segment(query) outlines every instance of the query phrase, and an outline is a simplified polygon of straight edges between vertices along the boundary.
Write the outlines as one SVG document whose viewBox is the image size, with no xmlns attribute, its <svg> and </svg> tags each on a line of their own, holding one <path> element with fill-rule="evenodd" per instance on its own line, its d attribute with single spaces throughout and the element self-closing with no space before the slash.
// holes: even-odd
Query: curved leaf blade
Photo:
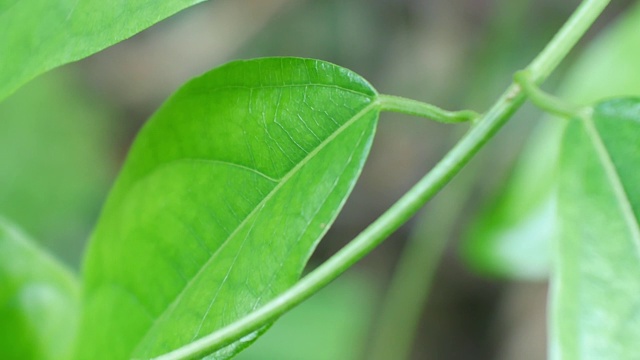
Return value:
<svg viewBox="0 0 640 360">
<path fill-rule="evenodd" d="M 631 359 L 638 355 L 638 340 L 640 336 L 640 210 L 640 173 L 637 168 L 640 161 L 640 99 L 617 99 L 601 103 L 595 109 L 592 117 L 583 121 L 574 121 L 568 126 L 563 142 L 559 191 L 559 211 L 562 236 L 557 244 L 556 253 L 557 270 L 553 278 L 553 325 L 552 329 L 555 357 L 559 359 Z"/>
<path fill-rule="evenodd" d="M 296 282 L 315 245 L 337 215 L 362 168 L 373 138 L 378 115 L 375 90 L 359 76 L 345 69 L 322 61 L 291 58 L 276 58 L 234 62 L 212 71 L 188 83 L 159 110 L 139 134 L 106 205 L 90 245 L 85 266 L 85 311 L 83 315 L 80 358 L 108 359 L 147 358 L 173 350 L 226 325 L 255 309 Z M 248 345 L 257 335 L 253 335 L 216 354 L 213 358 L 228 358 Z"/>
<path fill-rule="evenodd" d="M 203 0 L 174 0 L 161 2 L 146 0 L 120 1 L 78 0 L 31 0 L 27 1 L 9 0 L 0 3 L 0 90 L 0 100 L 34 77 L 53 68 L 88 56 L 127 38 L 176 13 Z"/>
<path fill-rule="evenodd" d="M 68 359 L 71 355 L 79 313 L 79 287 L 76 279 L 66 268 L 35 245 L 20 231 L 0 216 L 0 359 L 27 359 L 49 360 Z"/>
</svg>

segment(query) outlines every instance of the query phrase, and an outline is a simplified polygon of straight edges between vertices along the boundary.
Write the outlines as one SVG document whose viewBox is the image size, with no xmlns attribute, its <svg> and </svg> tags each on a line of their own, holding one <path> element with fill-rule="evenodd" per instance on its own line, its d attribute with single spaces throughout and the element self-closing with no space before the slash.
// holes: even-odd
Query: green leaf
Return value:
<svg viewBox="0 0 640 360">
<path fill-rule="evenodd" d="M 371 144 L 378 116 L 377 93 L 367 82 L 353 72 L 322 61 L 291 58 L 270 58 L 230 63 L 191 81 L 165 103 L 138 135 L 122 171 L 109 197 L 89 247 L 85 267 L 85 305 L 82 324 L 80 358 L 104 359 L 146 358 L 162 354 L 186 344 L 228 324 L 257 308 L 296 282 L 315 246 L 335 218 L 360 173 Z M 255 333 L 215 355 L 216 359 L 229 358 L 255 339 Z"/>
<path fill-rule="evenodd" d="M 563 120 L 547 116 L 529 139 L 510 177 L 499 193 L 475 221 L 466 235 L 462 250 L 466 262 L 479 272 L 494 276 L 522 279 L 539 279 L 548 277 L 551 262 L 551 244 L 558 233 L 556 217 L 557 162 L 562 134 L 567 123 Z M 589 104 L 603 98 L 633 95 L 640 95 L 640 49 L 637 45 L 640 41 L 640 3 L 638 3 L 595 41 L 580 57 L 564 80 L 560 92 L 567 100 L 581 104 Z"/>
<path fill-rule="evenodd" d="M 557 269 L 553 278 L 553 339 L 556 359 L 633 359 L 637 357 L 640 334 L 640 184 L 640 99 L 617 99 L 604 102 L 596 106 L 590 118 L 572 121 L 563 137 L 559 191 L 559 209 L 561 232 L 556 251 Z"/>
<path fill-rule="evenodd" d="M 105 1 L 97 0 L 30 0 L 26 1 L 14 0 L 0 1 L 0 80 L 0 101 L 26 82 L 38 75 L 53 68 L 88 56 L 127 38 L 169 16 L 203 0 L 172 0 L 168 1 L 134 0 Z"/>
<path fill-rule="evenodd" d="M 79 315 L 79 289 L 77 281 L 73 275 L 58 262 L 33 244 L 24 234 L 0 216 L 0 358 L 4 359 L 39 360 L 68 359 L 71 353 Z"/>
</svg>

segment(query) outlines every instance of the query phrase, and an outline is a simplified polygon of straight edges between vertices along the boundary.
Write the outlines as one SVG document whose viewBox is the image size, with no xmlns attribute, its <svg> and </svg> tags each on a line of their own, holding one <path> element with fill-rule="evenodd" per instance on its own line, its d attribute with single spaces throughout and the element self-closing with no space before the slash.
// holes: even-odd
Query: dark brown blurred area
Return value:
<svg viewBox="0 0 640 360">
<path fill-rule="evenodd" d="M 381 93 L 399 95 L 425 101 L 449 109 L 469 108 L 481 112 L 486 110 L 508 84 L 513 72 L 524 67 L 539 51 L 575 8 L 580 1 L 444 0 L 300 0 L 213 0 L 193 7 L 117 45 L 69 67 L 78 72 L 81 82 L 113 109 L 113 130 L 106 132 L 113 163 L 104 165 L 115 175 L 137 130 L 163 101 L 189 79 L 233 59 L 272 56 L 299 56 L 326 60 L 353 70 L 368 79 Z M 455 222 L 415 339 L 412 359 L 505 359 L 532 360 L 546 358 L 546 283 L 514 283 L 484 278 L 472 273 L 459 259 L 457 247 L 460 236 L 483 203 L 499 190 L 525 139 L 540 113 L 531 107 L 524 107 L 460 176 L 474 177 Z M 318 264 L 342 247 L 392 204 L 437 162 L 462 134 L 466 127 L 446 125 L 401 115 L 383 114 L 373 148 L 361 179 L 340 216 L 317 250 L 311 264 Z M 356 269 L 375 281 L 374 306 L 381 302 L 400 253 L 415 223 L 414 219 L 358 264 Z M 588 37 L 631 2 L 619 1 L 613 4 Z M 370 327 L 375 327 L 377 311 L 374 307 Z M 557 75 L 550 80 L 551 87 L 557 80 Z"/>
</svg>

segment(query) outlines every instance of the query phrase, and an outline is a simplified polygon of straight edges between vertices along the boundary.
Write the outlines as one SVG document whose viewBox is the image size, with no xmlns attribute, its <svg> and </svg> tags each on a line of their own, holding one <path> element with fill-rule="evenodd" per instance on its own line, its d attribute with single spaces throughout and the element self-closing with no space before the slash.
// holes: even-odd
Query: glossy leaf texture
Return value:
<svg viewBox="0 0 640 360">
<path fill-rule="evenodd" d="M 122 171 L 109 197 L 89 246 L 85 266 L 85 310 L 83 314 L 79 358 L 104 359 L 149 358 L 175 349 L 229 324 L 260 306 L 296 282 L 317 243 L 333 221 L 360 173 L 372 142 L 378 116 L 377 93 L 367 82 L 353 72 L 322 61 L 293 58 L 269 58 L 229 63 L 189 82 L 167 101 L 142 130 L 135 141 Z M 213 355 L 212 359 L 228 358 L 247 346 L 256 333 Z"/>
<path fill-rule="evenodd" d="M 635 359 L 638 355 L 638 340 L 640 336 L 640 196 L 640 173 L 637 168 L 640 163 L 640 98 L 608 100 L 596 106 L 592 116 L 584 120 L 573 120 L 566 130 L 562 145 L 560 180 L 558 195 L 561 235 L 556 247 L 557 268 L 553 280 L 553 314 L 552 341 L 556 359 Z"/>
<path fill-rule="evenodd" d="M 542 279 L 548 277 L 551 265 L 551 244 L 558 233 L 556 214 L 557 162 L 562 135 L 567 121 L 546 116 L 529 139 L 510 176 L 493 202 L 488 205 L 469 230 L 462 248 L 465 261 L 477 271 L 492 276 L 520 279 Z M 580 56 L 565 78 L 560 89 L 561 97 L 577 104 L 590 104 L 604 98 L 635 95 L 640 97 L 640 46 L 640 3 L 638 3 L 593 42 Z"/>
<path fill-rule="evenodd" d="M 162 2 L 146 0 L 109 1 L 91 0 L 8 0 L 0 2 L 0 69 L 0 101 L 26 82 L 38 75 L 53 68 L 88 56 L 127 38 L 139 32 L 185 8 L 203 0 L 171 0 Z"/>
<path fill-rule="evenodd" d="M 45 360 L 69 359 L 73 348 L 79 314 L 79 288 L 77 280 L 65 267 L 31 242 L 27 236 L 6 220 L 0 217 L 0 359 Z"/>
</svg>

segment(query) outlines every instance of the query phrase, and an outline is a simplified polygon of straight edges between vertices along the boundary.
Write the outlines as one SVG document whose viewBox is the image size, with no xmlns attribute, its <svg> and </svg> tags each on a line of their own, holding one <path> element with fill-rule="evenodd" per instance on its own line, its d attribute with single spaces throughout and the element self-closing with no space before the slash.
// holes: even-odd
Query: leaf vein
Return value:
<svg viewBox="0 0 640 360">
<path fill-rule="evenodd" d="M 636 254 L 640 259 L 640 225 L 635 217 L 633 209 L 627 193 L 623 185 L 619 174 L 604 143 L 597 130 L 592 117 L 583 120 L 583 124 L 586 130 L 588 135 L 592 142 L 601 163 L 605 171 L 606 176 L 611 184 L 620 209 L 630 232 L 636 250 Z"/>
</svg>

